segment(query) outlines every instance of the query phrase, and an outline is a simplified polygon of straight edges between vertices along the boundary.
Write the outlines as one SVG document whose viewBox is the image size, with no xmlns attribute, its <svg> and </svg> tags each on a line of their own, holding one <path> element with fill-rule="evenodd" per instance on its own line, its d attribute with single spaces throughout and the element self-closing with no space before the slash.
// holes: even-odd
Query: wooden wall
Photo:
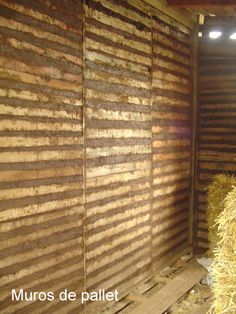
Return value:
<svg viewBox="0 0 236 314">
<path fill-rule="evenodd" d="M 87 288 L 93 290 L 97 288 L 114 289 L 119 287 L 119 291 L 146 277 L 150 270 L 151 256 L 151 213 L 150 209 L 151 199 L 150 189 L 151 185 L 151 124 L 150 93 L 151 79 L 150 75 L 151 59 L 151 20 L 141 2 L 134 5 L 120 1 L 100 1 L 88 0 L 86 8 L 85 35 L 85 124 L 86 162 L 85 172 L 86 216 L 86 264 Z"/>
<path fill-rule="evenodd" d="M 1 276 L 0 285 L 1 303 L 0 307 L 4 313 L 38 313 L 39 306 L 41 313 L 58 312 L 62 313 L 66 305 L 68 312 L 78 304 L 72 302 L 68 304 L 57 301 L 51 302 L 11 302 L 11 289 L 23 288 L 27 291 L 52 291 L 56 293 L 66 288 L 79 292 L 83 287 L 83 217 L 84 213 L 82 201 L 83 176 L 82 99 L 82 32 L 83 28 L 82 17 L 82 3 L 78 1 L 5 1 L 1 0 L 0 14 L 1 38 L 0 60 L 1 64 L 0 95 L 1 120 L 0 139 L 1 143 L 0 156 L 0 206 L 1 210 L 0 221 L 0 234 Z"/>
<path fill-rule="evenodd" d="M 163 261 L 167 262 L 188 246 L 188 233 L 191 144 L 191 31 L 138 0 L 123 1 L 99 0 L 73 1 L 44 1 L 16 0 L 11 2 L 0 0 L 1 58 L 0 102 L 1 114 L 1 150 L 0 154 L 1 192 L 0 238 L 2 259 L 0 263 L 2 304 L 5 314 L 16 311 L 36 313 L 39 309 L 44 313 L 69 313 L 83 311 L 79 302 L 63 303 L 57 299 L 53 302 L 15 303 L 10 302 L 10 289 L 24 288 L 29 291 L 60 291 L 66 288 L 78 292 L 86 289 L 92 291 L 101 288 L 125 292 L 137 282 L 147 277 Z"/>
<path fill-rule="evenodd" d="M 120 294 L 150 274 L 151 269 L 156 268 L 162 259 L 170 258 L 188 246 L 191 133 L 191 76 L 191 38 L 187 29 L 177 24 L 171 25 L 171 21 L 164 16 L 156 14 L 140 1 L 120 2 L 88 0 L 86 4 L 85 37 L 84 57 L 85 61 L 85 144 L 86 164 L 85 168 L 86 228 L 86 287 L 91 290 L 103 287 L 107 289 L 119 288 Z"/>
<path fill-rule="evenodd" d="M 191 39 L 189 33 L 181 29 L 174 27 L 156 15 L 153 15 L 153 55 L 152 78 L 152 180 L 153 184 L 152 235 L 152 258 L 154 264 L 162 257 L 182 247 L 186 247 L 188 242 L 190 178 L 191 136 L 191 98 L 190 94 L 191 84 L 191 71 L 190 67 L 191 57 Z"/>
<path fill-rule="evenodd" d="M 235 173 L 236 169 L 235 147 L 236 143 L 236 95 L 235 90 L 236 86 L 235 82 L 236 60 L 236 44 L 227 38 L 223 38 L 215 41 L 206 38 L 201 39 L 199 47 L 199 123 L 198 127 L 197 178 L 197 191 L 196 195 L 197 199 L 198 218 L 197 243 L 198 247 L 204 249 L 208 247 L 208 238 L 206 220 L 206 188 L 211 179 L 214 174 L 225 172 L 230 173 Z"/>
</svg>

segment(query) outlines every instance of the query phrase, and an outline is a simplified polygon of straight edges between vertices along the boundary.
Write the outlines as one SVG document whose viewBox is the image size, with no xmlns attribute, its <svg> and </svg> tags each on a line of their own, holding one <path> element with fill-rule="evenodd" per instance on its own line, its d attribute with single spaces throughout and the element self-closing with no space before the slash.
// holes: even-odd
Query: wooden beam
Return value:
<svg viewBox="0 0 236 314">
<path fill-rule="evenodd" d="M 192 79 L 192 128 L 191 151 L 191 182 L 190 197 L 189 220 L 189 244 L 193 246 L 193 250 L 195 251 L 196 245 L 197 227 L 198 215 L 196 203 L 196 197 L 195 193 L 197 184 L 197 148 L 198 142 L 197 144 L 198 136 L 196 136 L 198 129 L 198 122 L 197 124 L 198 118 L 198 38 L 199 26 L 196 22 L 193 29 L 192 46 L 192 60 L 191 58 L 192 71 L 191 75 Z"/>
<path fill-rule="evenodd" d="M 167 4 L 170 6 L 185 7 L 201 7 L 218 6 L 236 6 L 236 0 L 167 0 Z"/>
<path fill-rule="evenodd" d="M 205 25 L 218 26 L 226 26 L 235 27 L 236 25 L 236 16 L 213 16 L 215 17 L 209 16 L 205 16 L 205 20 L 204 23 Z"/>
<path fill-rule="evenodd" d="M 197 264 L 196 260 L 192 260 L 189 264 L 187 268 L 180 274 L 168 283 L 156 293 L 145 302 L 144 302 L 139 306 L 132 311 L 131 314 L 144 314 L 142 313 L 151 314 L 161 314 L 164 312 L 179 299 L 198 282 L 199 282 L 206 273 L 206 270 L 198 264 Z"/>
<path fill-rule="evenodd" d="M 194 14 L 193 13 L 183 9 L 184 8 L 181 9 L 168 7 L 166 4 L 166 0 L 142 0 L 146 3 L 161 13 L 166 17 L 169 17 L 175 20 L 185 26 L 191 29 L 192 29 L 194 22 L 196 18 Z"/>
<path fill-rule="evenodd" d="M 216 30 L 216 31 L 220 30 L 225 35 L 231 34 L 236 32 L 236 25 L 218 25 L 210 25 L 204 24 L 199 26 L 199 31 L 203 33 L 212 31 Z"/>
</svg>

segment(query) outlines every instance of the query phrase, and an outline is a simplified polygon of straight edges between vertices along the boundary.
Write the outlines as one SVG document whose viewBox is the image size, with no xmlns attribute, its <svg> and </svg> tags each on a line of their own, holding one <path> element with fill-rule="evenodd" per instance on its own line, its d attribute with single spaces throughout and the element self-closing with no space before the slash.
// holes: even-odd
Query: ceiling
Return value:
<svg viewBox="0 0 236 314">
<path fill-rule="evenodd" d="M 236 1 L 234 0 L 167 0 L 167 4 L 171 7 L 184 8 L 188 10 L 197 14 L 201 14 L 207 16 L 213 15 L 220 16 L 236 16 Z"/>
<path fill-rule="evenodd" d="M 216 16 L 236 16 L 236 6 L 208 6 L 204 7 L 185 7 L 192 12 L 199 14 L 201 14 L 207 16 L 215 15 Z"/>
</svg>

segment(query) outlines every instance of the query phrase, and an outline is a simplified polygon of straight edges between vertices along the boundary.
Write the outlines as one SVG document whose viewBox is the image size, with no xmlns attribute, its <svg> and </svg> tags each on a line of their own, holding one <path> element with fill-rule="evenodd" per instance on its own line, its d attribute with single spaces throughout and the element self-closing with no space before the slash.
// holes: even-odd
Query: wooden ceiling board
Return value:
<svg viewBox="0 0 236 314">
<path fill-rule="evenodd" d="M 204 7 L 211 6 L 229 6 L 236 5 L 236 0 L 167 0 L 167 4 L 169 5 L 181 7 L 192 6 Z"/>
<path fill-rule="evenodd" d="M 199 14 L 207 15 L 226 16 L 231 16 L 236 15 L 236 0 L 167 0 L 168 7 L 169 6 L 173 8 L 180 8 L 187 9 L 192 12 Z"/>
</svg>

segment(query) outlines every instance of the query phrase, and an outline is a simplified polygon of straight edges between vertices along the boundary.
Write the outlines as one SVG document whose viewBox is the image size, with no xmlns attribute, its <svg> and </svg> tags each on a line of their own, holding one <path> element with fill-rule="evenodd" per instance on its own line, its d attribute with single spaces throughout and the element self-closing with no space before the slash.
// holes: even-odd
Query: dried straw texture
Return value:
<svg viewBox="0 0 236 314">
<path fill-rule="evenodd" d="M 216 250 L 218 241 L 219 241 L 219 237 L 217 233 L 218 231 L 218 226 L 217 219 L 222 211 L 224 207 L 224 202 L 225 198 L 231 189 L 233 185 L 236 185 L 236 179 L 232 176 L 225 174 L 218 174 L 213 177 L 212 183 L 208 186 L 207 201 L 207 220 L 209 232 L 208 239 L 209 237 L 209 250 L 208 252 L 209 256 L 213 256 L 215 254 L 214 251 Z"/>
<path fill-rule="evenodd" d="M 214 300 L 212 308 L 212 312 L 216 314 L 231 314 L 236 313 L 236 187 L 233 187 L 233 190 L 227 195 L 225 202 L 224 211 L 222 212 L 217 220 L 218 226 L 218 235 L 220 238 L 216 252 L 216 255 L 211 270 L 212 275 L 213 279 L 213 290 Z"/>
</svg>

